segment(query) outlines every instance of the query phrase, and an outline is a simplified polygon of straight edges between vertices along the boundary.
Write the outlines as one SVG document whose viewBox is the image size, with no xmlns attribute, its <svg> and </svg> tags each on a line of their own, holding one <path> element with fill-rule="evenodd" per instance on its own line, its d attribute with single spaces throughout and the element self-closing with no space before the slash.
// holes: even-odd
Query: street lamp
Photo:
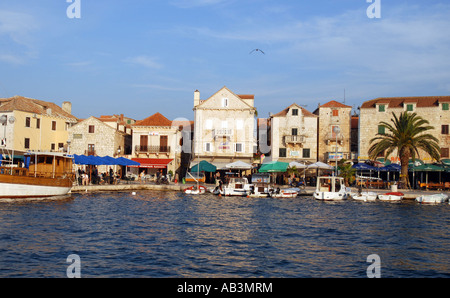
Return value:
<svg viewBox="0 0 450 298">
<path fill-rule="evenodd" d="M 337 126 L 336 125 L 333 129 L 334 132 L 336 137 L 335 154 L 335 176 L 339 175 L 338 174 L 338 161 L 337 163 L 338 157 L 338 135 L 340 132 L 340 128 Z"/>
</svg>

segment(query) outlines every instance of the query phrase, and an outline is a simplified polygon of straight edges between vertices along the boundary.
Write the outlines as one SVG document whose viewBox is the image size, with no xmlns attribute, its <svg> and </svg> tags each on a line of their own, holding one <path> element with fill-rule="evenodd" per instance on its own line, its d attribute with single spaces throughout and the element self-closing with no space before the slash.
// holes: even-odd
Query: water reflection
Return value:
<svg viewBox="0 0 450 298">
<path fill-rule="evenodd" d="M 192 196 L 174 192 L 140 191 L 112 193 L 74 194 L 68 200 L 12 203 L 0 204 L 0 277 L 13 276 L 40 277 L 64 277 L 66 268 L 65 260 L 69 254 L 78 253 L 82 260 L 82 275 L 86 277 L 337 277 L 365 277 L 367 267 L 366 256 L 376 253 L 382 258 L 382 277 L 449 277 L 450 268 L 448 247 L 450 238 L 447 227 L 450 222 L 449 205 L 423 206 L 410 202 L 399 204 L 377 203 L 364 204 L 352 201 L 326 203 L 307 198 L 283 199 L 257 199 L 220 197 L 211 195 Z"/>
</svg>

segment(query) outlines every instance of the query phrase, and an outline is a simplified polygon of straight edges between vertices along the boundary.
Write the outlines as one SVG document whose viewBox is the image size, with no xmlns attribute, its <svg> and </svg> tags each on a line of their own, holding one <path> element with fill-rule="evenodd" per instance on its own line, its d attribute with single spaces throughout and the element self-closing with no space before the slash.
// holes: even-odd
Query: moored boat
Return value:
<svg viewBox="0 0 450 298">
<path fill-rule="evenodd" d="M 231 177 L 233 178 L 229 178 L 229 181 L 227 185 L 221 185 L 215 188 L 213 191 L 214 194 L 226 196 L 246 196 L 251 193 L 250 192 L 252 184 L 249 184 L 247 178 L 241 178 Z"/>
<path fill-rule="evenodd" d="M 293 188 L 281 189 L 277 188 L 276 190 L 272 190 L 271 194 L 271 197 L 276 198 L 292 198 L 297 197 L 300 190 L 299 188 Z"/>
<path fill-rule="evenodd" d="M 194 185 L 190 187 L 183 190 L 184 193 L 189 194 L 202 194 L 206 193 L 207 189 L 205 186 L 201 185 Z"/>
<path fill-rule="evenodd" d="M 74 176 L 72 172 L 72 165 L 73 157 L 62 153 L 48 152 L 50 153 L 28 153 L 24 155 L 24 161 L 23 166 L 8 164 L 0 166 L 0 198 L 7 198 L 11 199 L 18 198 L 42 198 L 56 196 L 62 196 L 68 194 L 73 186 Z"/>
<path fill-rule="evenodd" d="M 441 193 L 442 194 L 437 194 L 423 195 L 416 198 L 415 200 L 420 203 L 425 204 L 430 204 L 443 203 L 447 201 L 448 197 L 448 195 Z"/>
<path fill-rule="evenodd" d="M 377 199 L 378 195 L 377 193 L 373 192 L 363 192 L 359 193 L 353 194 L 351 196 L 354 200 L 365 201 L 374 201 Z"/>
<path fill-rule="evenodd" d="M 400 192 L 390 192 L 380 195 L 378 195 L 378 199 L 382 201 L 400 201 L 404 198 L 404 194 Z"/>
<path fill-rule="evenodd" d="M 345 187 L 344 180 L 342 177 L 336 177 L 318 177 L 317 180 L 316 189 L 313 195 L 314 198 L 318 200 L 330 201 L 337 200 L 343 200 L 348 197 L 348 193 Z"/>
</svg>

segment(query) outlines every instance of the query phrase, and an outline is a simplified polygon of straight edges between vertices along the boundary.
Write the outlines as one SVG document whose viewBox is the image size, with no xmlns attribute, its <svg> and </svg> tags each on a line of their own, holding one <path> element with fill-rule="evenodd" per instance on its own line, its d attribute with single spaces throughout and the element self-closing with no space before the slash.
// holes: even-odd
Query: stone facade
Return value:
<svg viewBox="0 0 450 298">
<path fill-rule="evenodd" d="M 194 112 L 195 116 L 194 127 L 194 149 L 193 156 L 194 160 L 192 164 L 196 163 L 197 159 L 210 161 L 219 168 L 225 164 L 240 160 L 249 163 L 253 163 L 253 155 L 256 147 L 255 130 L 255 120 L 254 95 L 236 95 L 226 87 L 224 87 L 206 100 L 200 100 L 200 91 L 194 91 Z"/>
<path fill-rule="evenodd" d="M 273 115 L 269 118 L 269 129 L 271 148 L 271 154 L 273 162 L 278 160 L 284 162 L 299 161 L 305 163 L 312 163 L 316 161 L 317 153 L 317 126 L 318 116 L 311 113 L 295 103 L 277 114 Z"/>
<path fill-rule="evenodd" d="M 435 97 L 409 97 L 379 98 L 364 102 L 360 109 L 359 146 L 359 157 L 360 161 L 369 160 L 368 150 L 371 145 L 370 140 L 375 137 L 379 130 L 379 125 L 381 121 L 391 123 L 392 113 L 394 113 L 398 116 L 405 111 L 413 112 L 427 120 L 434 129 L 429 132 L 439 140 L 439 144 L 441 148 L 441 158 L 446 159 L 450 158 L 449 154 L 450 142 L 449 126 L 450 124 L 450 96 L 439 96 Z M 420 159 L 427 163 L 433 162 L 429 155 L 420 150 Z M 390 156 L 391 162 L 400 162 L 396 151 Z"/>
<path fill-rule="evenodd" d="M 319 116 L 318 135 L 318 153 L 317 160 L 326 163 L 335 163 L 336 159 L 339 160 L 343 158 L 348 160 L 352 159 L 351 152 L 351 113 L 352 107 L 348 106 L 336 101 L 331 101 L 323 105 L 320 105 L 314 112 L 315 115 Z M 339 133 L 334 132 L 336 127 L 340 129 Z"/>
<path fill-rule="evenodd" d="M 84 155 L 106 156 L 117 157 L 118 153 L 124 148 L 126 134 L 113 128 L 92 116 L 84 120 L 69 128 L 70 152 L 71 154 Z M 106 167 L 104 166 L 99 166 L 99 171 L 105 171 Z"/>
</svg>

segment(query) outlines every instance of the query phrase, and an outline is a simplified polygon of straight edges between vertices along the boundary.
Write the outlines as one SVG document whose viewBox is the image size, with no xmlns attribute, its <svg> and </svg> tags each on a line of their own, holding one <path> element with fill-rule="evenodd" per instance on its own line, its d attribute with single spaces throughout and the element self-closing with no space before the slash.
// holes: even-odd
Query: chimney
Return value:
<svg viewBox="0 0 450 298">
<path fill-rule="evenodd" d="M 194 108 L 200 104 L 200 93 L 197 89 L 194 93 Z"/>
<path fill-rule="evenodd" d="M 67 101 L 64 101 L 62 105 L 62 107 L 63 111 L 64 111 L 69 114 L 71 114 L 72 105 L 71 102 Z"/>
</svg>

